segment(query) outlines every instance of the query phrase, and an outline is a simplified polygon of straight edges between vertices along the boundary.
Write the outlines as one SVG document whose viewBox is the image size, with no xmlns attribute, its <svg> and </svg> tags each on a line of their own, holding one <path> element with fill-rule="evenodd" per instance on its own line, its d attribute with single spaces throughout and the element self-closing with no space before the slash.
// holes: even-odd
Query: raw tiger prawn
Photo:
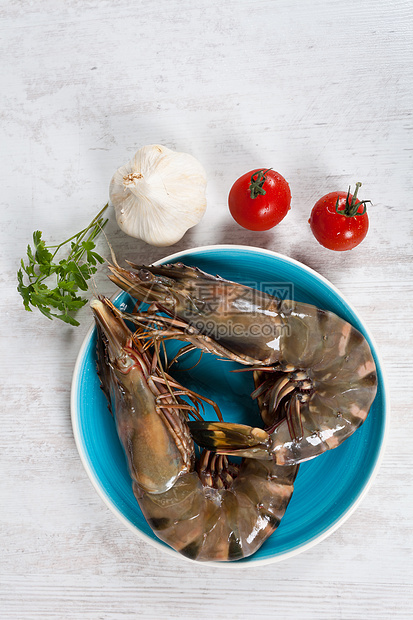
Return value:
<svg viewBox="0 0 413 620">
<path fill-rule="evenodd" d="M 281 466 L 301 463 L 341 444 L 365 421 L 377 390 L 376 368 L 370 348 L 364 336 L 350 324 L 333 313 L 308 304 L 289 300 L 281 300 L 249 287 L 214 276 L 180 263 L 160 266 L 141 266 L 130 263 L 133 270 L 122 269 L 117 264 L 110 266 L 111 280 L 139 301 L 150 304 L 149 310 L 130 317 L 136 324 L 147 325 L 148 332 L 162 340 L 177 338 L 188 342 L 182 353 L 197 348 L 240 363 L 254 371 L 255 390 L 252 395 L 258 402 L 266 430 L 257 441 L 252 428 L 244 425 L 196 421 L 189 424 L 196 443 L 219 453 L 273 461 Z"/>
<path fill-rule="evenodd" d="M 224 455 L 219 456 L 206 450 L 196 460 L 194 445 L 188 426 L 188 414 L 199 417 L 199 404 L 201 397 L 180 385 L 163 369 L 158 343 L 148 338 L 140 326 L 133 334 L 121 317 L 121 313 L 105 297 L 91 303 L 97 327 L 97 366 L 101 384 L 116 422 L 117 431 L 127 458 L 134 494 L 147 521 L 156 535 L 173 548 L 189 558 L 204 561 L 221 561 L 236 560 L 253 554 L 275 530 L 284 514 L 291 497 L 298 466 L 282 467 L 271 461 L 263 462 L 250 458 L 244 459 L 241 465 L 232 465 Z M 255 443 L 266 434 L 255 428 L 250 435 Z"/>
</svg>

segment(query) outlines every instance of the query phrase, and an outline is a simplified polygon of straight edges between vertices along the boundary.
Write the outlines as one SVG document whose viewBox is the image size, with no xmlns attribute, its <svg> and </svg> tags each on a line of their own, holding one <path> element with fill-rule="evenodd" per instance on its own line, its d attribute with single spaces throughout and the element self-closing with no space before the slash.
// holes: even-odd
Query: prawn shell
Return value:
<svg viewBox="0 0 413 620">
<path fill-rule="evenodd" d="M 250 459 L 244 461 L 239 468 L 230 465 L 226 459 L 207 452 L 200 460 L 199 472 L 195 472 L 195 451 L 187 420 L 188 404 L 180 398 L 186 389 L 174 380 L 163 370 L 155 344 L 151 341 L 142 343 L 143 329 L 132 334 L 118 310 L 105 298 L 92 302 L 92 308 L 98 328 L 97 357 L 98 373 L 115 419 L 118 435 L 127 459 L 133 492 L 149 525 L 157 537 L 187 557 L 202 561 L 229 561 L 241 559 L 255 552 L 278 526 L 290 500 L 297 468 L 293 468 L 290 479 L 286 479 L 286 472 L 271 461 L 266 465 Z M 266 437 L 265 431 L 253 429 L 252 442 Z M 238 437 L 236 429 L 233 434 Z"/>
</svg>

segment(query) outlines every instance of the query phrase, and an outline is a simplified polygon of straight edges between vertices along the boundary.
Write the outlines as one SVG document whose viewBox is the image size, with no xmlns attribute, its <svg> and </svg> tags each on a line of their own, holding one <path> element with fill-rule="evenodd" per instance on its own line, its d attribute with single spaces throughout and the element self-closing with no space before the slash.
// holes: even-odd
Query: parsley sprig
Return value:
<svg viewBox="0 0 413 620">
<path fill-rule="evenodd" d="M 47 246 L 42 238 L 42 231 L 35 231 L 33 235 L 34 251 L 29 244 L 27 250 L 28 261 L 21 260 L 21 268 L 17 271 L 18 285 L 17 289 L 23 298 L 24 307 L 28 311 L 32 311 L 30 306 L 35 307 L 49 319 L 57 318 L 76 327 L 79 323 L 72 315 L 89 301 L 77 293 L 88 289 L 87 281 L 97 270 L 96 263 L 103 263 L 104 259 L 94 251 L 95 247 L 94 240 L 106 224 L 108 220 L 102 217 L 109 204 L 106 204 L 87 227 L 60 244 Z M 70 251 L 68 256 L 57 261 L 56 256 L 63 246 L 70 243 Z"/>
</svg>

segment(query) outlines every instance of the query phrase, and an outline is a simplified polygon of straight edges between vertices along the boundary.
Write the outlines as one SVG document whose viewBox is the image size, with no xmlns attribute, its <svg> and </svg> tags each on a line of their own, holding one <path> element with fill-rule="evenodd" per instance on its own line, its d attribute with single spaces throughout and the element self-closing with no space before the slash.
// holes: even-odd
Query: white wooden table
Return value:
<svg viewBox="0 0 413 620">
<path fill-rule="evenodd" d="M 146 1 L 104 0 L 38 0 L 0 3 L 1 95 L 1 265 L 2 269 L 1 324 L 2 337 L 0 521 L 0 617 L 8 620 L 174 618 L 381 619 L 413 617 L 412 385 L 413 301 L 412 254 L 412 4 L 406 1 L 313 0 Z M 208 208 L 204 220 L 171 249 L 157 249 L 125 237 L 111 220 L 106 231 L 120 257 L 150 262 L 176 250 L 214 243 L 237 243 L 272 249 L 304 262 L 332 281 L 351 301 L 372 330 L 386 365 L 392 397 L 392 422 L 384 461 L 373 486 L 356 513 L 327 540 L 307 552 L 282 563 L 234 572 L 185 562 L 150 547 L 122 525 L 98 497 L 80 462 L 72 434 L 69 406 L 71 377 L 77 353 L 91 320 L 87 307 L 80 312 L 81 326 L 76 329 L 25 311 L 16 290 L 16 269 L 34 230 L 41 229 L 49 242 L 57 242 L 84 227 L 106 201 L 110 177 L 141 145 L 155 143 L 194 154 L 208 170 Z M 266 233 L 247 232 L 233 222 L 227 208 L 227 193 L 233 181 L 247 170 L 262 166 L 275 168 L 289 180 L 293 196 L 292 209 L 281 225 Z M 369 236 L 358 248 L 345 254 L 325 250 L 313 239 L 307 221 L 313 203 L 327 191 L 344 190 L 362 180 L 361 197 L 371 199 Z M 102 271 L 97 280 L 98 290 L 109 295 L 115 290 Z M 108 255 L 103 238 L 98 247 Z"/>
</svg>

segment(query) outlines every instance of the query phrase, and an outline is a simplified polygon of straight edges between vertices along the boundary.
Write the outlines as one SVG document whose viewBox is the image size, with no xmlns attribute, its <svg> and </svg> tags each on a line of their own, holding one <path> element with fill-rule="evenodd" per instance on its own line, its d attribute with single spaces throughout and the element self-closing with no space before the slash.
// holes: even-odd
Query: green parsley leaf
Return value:
<svg viewBox="0 0 413 620">
<path fill-rule="evenodd" d="M 34 231 L 33 236 L 34 252 L 29 244 L 27 250 L 27 263 L 22 259 L 17 275 L 18 284 L 17 289 L 22 298 L 24 307 L 28 311 L 32 311 L 32 307 L 36 308 L 49 319 L 57 318 L 72 326 L 78 326 L 79 322 L 72 315 L 87 303 L 87 298 L 77 295 L 79 290 L 84 291 L 88 290 L 87 280 L 97 271 L 96 264 L 102 264 L 106 260 L 94 251 L 95 245 L 94 240 L 109 220 L 102 218 L 108 204 L 103 208 L 86 228 L 56 246 L 47 246 L 43 239 L 41 231 Z M 57 260 L 56 256 L 66 244 L 70 244 L 70 251 L 67 257 Z"/>
</svg>

